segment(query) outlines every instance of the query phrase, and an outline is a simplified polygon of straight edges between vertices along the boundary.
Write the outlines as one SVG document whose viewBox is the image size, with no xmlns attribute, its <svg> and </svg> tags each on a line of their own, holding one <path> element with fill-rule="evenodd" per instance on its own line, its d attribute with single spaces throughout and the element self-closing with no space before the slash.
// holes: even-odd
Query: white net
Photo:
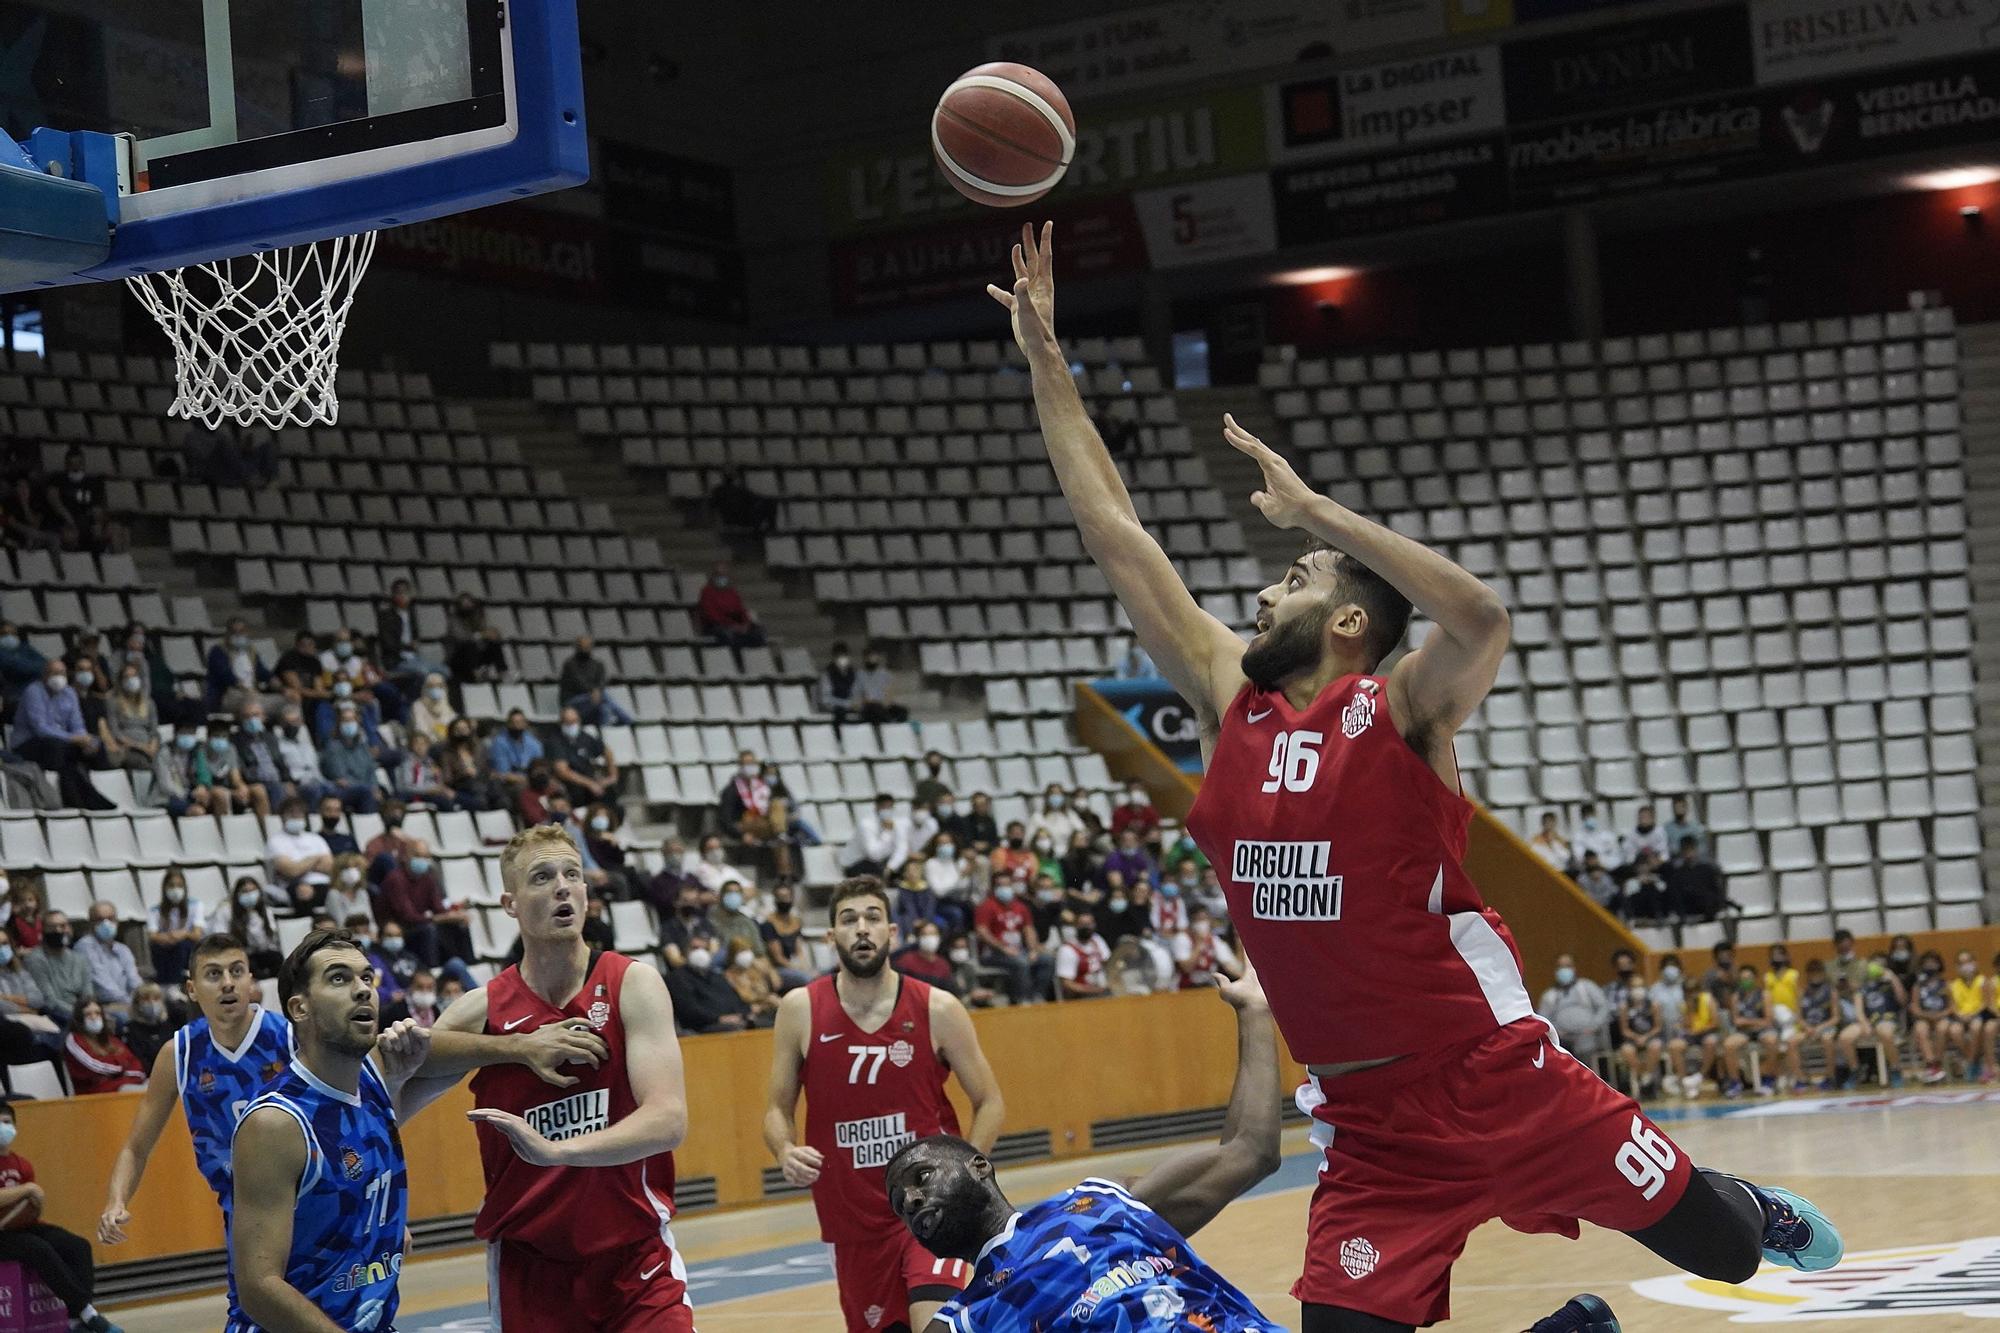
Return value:
<svg viewBox="0 0 2000 1333">
<path fill-rule="evenodd" d="M 335 391 L 340 340 L 355 292 L 375 249 L 376 233 L 370 232 L 130 278 L 127 284 L 165 331 L 175 346 L 178 392 L 168 414 L 217 426 L 226 419 L 278 429 L 291 425 L 334 424 L 339 407 Z"/>
</svg>

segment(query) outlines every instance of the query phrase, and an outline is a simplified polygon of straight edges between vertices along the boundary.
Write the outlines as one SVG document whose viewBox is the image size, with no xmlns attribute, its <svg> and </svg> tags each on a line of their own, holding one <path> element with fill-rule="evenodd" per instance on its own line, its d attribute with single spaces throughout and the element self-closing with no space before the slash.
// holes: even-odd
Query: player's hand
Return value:
<svg viewBox="0 0 2000 1333">
<path fill-rule="evenodd" d="M 431 1032 L 412 1018 L 406 1018 L 393 1024 L 378 1037 L 377 1049 L 381 1071 L 386 1082 L 394 1085 L 412 1078 L 426 1061 L 431 1050 Z"/>
<path fill-rule="evenodd" d="M 561 1146 L 546 1138 L 520 1117 L 496 1108 L 476 1108 L 466 1113 L 469 1120 L 489 1125 L 507 1139 L 520 1159 L 532 1165 L 543 1166 L 560 1165 Z"/>
<path fill-rule="evenodd" d="M 1265 994 L 1255 969 L 1246 958 L 1242 977 L 1232 981 L 1219 972 L 1213 973 L 1219 993 L 1232 1007 L 1240 1012 L 1251 1010 L 1268 1010 L 1268 1005 Z"/>
<path fill-rule="evenodd" d="M 808 1146 L 794 1145 L 785 1150 L 780 1162 L 782 1176 L 789 1185 L 802 1188 L 811 1186 L 819 1178 L 823 1164 L 823 1155 L 817 1150 Z"/>
<path fill-rule="evenodd" d="M 1023 224 L 1021 241 L 1011 251 L 1014 281 L 1010 288 L 989 284 L 986 291 L 1010 313 L 1014 335 L 1023 352 L 1033 359 L 1039 354 L 1055 353 L 1058 349 L 1054 329 L 1052 222 L 1044 222 L 1038 242 L 1032 224 Z"/>
<path fill-rule="evenodd" d="M 122 1204 L 115 1204 L 106 1208 L 100 1218 L 97 1230 L 97 1238 L 100 1244 L 115 1245 L 123 1242 L 128 1238 L 125 1228 L 131 1217 L 128 1209 Z"/>
<path fill-rule="evenodd" d="M 1302 528 L 1309 507 L 1320 499 L 1319 495 L 1303 482 L 1286 460 L 1235 422 L 1232 414 L 1224 414 L 1224 433 L 1227 442 L 1258 464 L 1263 473 L 1264 487 L 1251 495 L 1251 502 L 1273 525 L 1281 529 Z"/>
<path fill-rule="evenodd" d="M 593 1068 L 600 1067 L 609 1054 L 607 1043 L 593 1031 L 586 1020 L 578 1018 L 544 1026 L 519 1038 L 523 1050 L 520 1062 L 545 1082 L 557 1087 L 570 1087 L 580 1081 L 579 1077 L 562 1072 L 562 1065 L 587 1064 Z"/>
</svg>

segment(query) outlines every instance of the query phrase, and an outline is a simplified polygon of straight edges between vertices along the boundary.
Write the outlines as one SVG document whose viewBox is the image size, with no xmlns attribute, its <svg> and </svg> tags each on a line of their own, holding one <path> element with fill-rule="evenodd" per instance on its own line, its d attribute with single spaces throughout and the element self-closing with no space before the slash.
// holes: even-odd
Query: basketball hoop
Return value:
<svg viewBox="0 0 2000 1333">
<path fill-rule="evenodd" d="M 339 407 L 335 391 L 340 340 L 356 290 L 376 247 L 376 233 L 368 232 L 128 278 L 128 285 L 175 345 L 178 392 L 168 414 L 215 427 L 226 419 L 278 429 L 291 425 L 335 424 Z"/>
</svg>

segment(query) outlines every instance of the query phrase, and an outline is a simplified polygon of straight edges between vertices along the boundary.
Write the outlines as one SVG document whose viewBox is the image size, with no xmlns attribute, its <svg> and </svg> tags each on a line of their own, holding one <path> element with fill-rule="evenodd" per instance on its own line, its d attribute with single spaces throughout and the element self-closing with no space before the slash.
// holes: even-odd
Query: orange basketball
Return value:
<svg viewBox="0 0 2000 1333">
<path fill-rule="evenodd" d="M 975 67 L 954 81 L 943 93 L 932 117 L 932 144 L 939 167 L 951 184 L 964 196 L 993 207 L 1017 207 L 1041 199 L 1062 179 L 1075 149 L 1075 119 L 1060 89 L 1044 75 L 1028 66 L 1007 62 L 992 62 Z"/>
</svg>

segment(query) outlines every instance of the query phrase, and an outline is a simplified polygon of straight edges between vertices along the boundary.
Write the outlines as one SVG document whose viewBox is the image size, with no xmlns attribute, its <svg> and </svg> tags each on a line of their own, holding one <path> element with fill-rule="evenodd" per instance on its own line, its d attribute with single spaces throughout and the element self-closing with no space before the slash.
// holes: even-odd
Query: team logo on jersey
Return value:
<svg viewBox="0 0 2000 1333">
<path fill-rule="evenodd" d="M 539 1133 L 551 1141 L 559 1141 L 603 1129 L 610 1123 L 608 1109 L 609 1089 L 597 1088 L 532 1107 L 523 1113 L 523 1118 Z"/>
<path fill-rule="evenodd" d="M 1343 735 L 1350 740 L 1358 737 L 1374 723 L 1376 710 L 1375 699 L 1369 693 L 1356 693 L 1342 713 L 1341 726 Z"/>
<path fill-rule="evenodd" d="M 610 1008 L 608 1002 L 600 1000 L 593 1003 L 588 1010 L 587 1020 L 593 1029 L 602 1029 L 608 1022 L 610 1014 Z"/>
<path fill-rule="evenodd" d="M 281 1059 L 274 1059 L 265 1065 L 262 1071 L 264 1078 L 268 1081 L 275 1078 L 284 1072 L 286 1067 L 285 1061 Z"/>
<path fill-rule="evenodd" d="M 203 1093 L 211 1093 L 216 1085 L 216 1077 L 213 1071 L 208 1069 L 202 1069 L 199 1074 L 197 1080 L 198 1090 Z"/>
<path fill-rule="evenodd" d="M 1233 846 L 1231 878 L 1250 889 L 1253 917 L 1266 920 L 1329 921 L 1340 920 L 1343 876 L 1330 874 L 1330 843 L 1326 841 L 1238 841 Z"/>
<path fill-rule="evenodd" d="M 374 1262 L 353 1264 L 334 1277 L 333 1288 L 336 1292 L 355 1291 L 395 1278 L 399 1275 L 402 1259 L 400 1252 L 386 1251 Z"/>
<path fill-rule="evenodd" d="M 1094 1211 L 1098 1205 L 1097 1197 L 1086 1195 L 1077 1195 L 1068 1201 L 1064 1206 L 1063 1211 L 1074 1214 L 1082 1214 Z"/>
<path fill-rule="evenodd" d="M 1810 1274 L 1768 1266 L 1742 1286 L 1729 1286 L 1685 1275 L 1637 1281 L 1633 1290 L 1649 1299 L 1683 1307 L 1729 1312 L 1731 1323 L 1808 1324 L 1841 1319 L 1897 1319 L 1913 1325 L 1950 1314 L 1989 1318 L 2000 1317 L 2000 1235 L 1969 1240 L 1848 1253 L 1836 1269 Z"/>
<path fill-rule="evenodd" d="M 366 1164 L 361 1154 L 352 1147 L 342 1146 L 339 1157 L 343 1173 L 348 1180 L 360 1180 L 366 1171 Z"/>
<path fill-rule="evenodd" d="M 1010 1267 L 996 1271 L 986 1279 L 989 1288 L 998 1288 L 1006 1284 L 1013 1275 L 1013 1271 Z"/>
<path fill-rule="evenodd" d="M 872 1305 L 864 1310 L 864 1317 L 870 1329 L 879 1327 L 885 1311 L 881 1305 Z"/>
<path fill-rule="evenodd" d="M 1342 1269 L 1351 1279 L 1358 1280 L 1374 1272 L 1380 1260 L 1380 1254 L 1366 1238 L 1355 1237 L 1342 1242 L 1339 1258 Z"/>
<path fill-rule="evenodd" d="M 1096 1278 L 1071 1307 L 1070 1314 L 1074 1320 L 1088 1321 L 1103 1301 L 1130 1288 L 1147 1284 L 1180 1268 L 1178 1261 L 1166 1255 L 1152 1255 L 1121 1261 Z"/>
<path fill-rule="evenodd" d="M 898 1068 L 905 1068 L 909 1066 L 914 1058 L 915 1051 L 910 1041 L 898 1040 L 888 1047 L 888 1060 Z"/>
<path fill-rule="evenodd" d="M 893 1114 L 835 1123 L 835 1146 L 851 1150 L 853 1166 L 857 1169 L 885 1167 L 900 1149 L 916 1139 L 907 1126 L 906 1113 L 898 1112 Z"/>
</svg>

